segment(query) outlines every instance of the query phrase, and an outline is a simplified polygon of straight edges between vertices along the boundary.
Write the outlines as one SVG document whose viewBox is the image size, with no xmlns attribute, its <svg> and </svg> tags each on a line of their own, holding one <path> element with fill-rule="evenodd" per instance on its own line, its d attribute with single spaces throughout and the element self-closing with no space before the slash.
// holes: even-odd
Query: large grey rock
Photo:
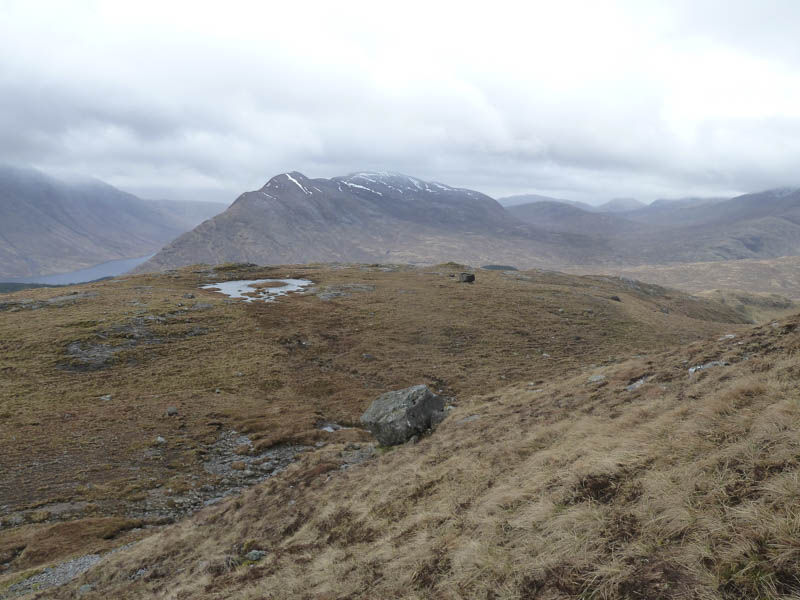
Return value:
<svg viewBox="0 0 800 600">
<path fill-rule="evenodd" d="M 415 435 L 422 433 L 441 422 L 444 417 L 444 399 L 435 394 L 425 385 L 419 385 L 400 390 L 385 393 L 375 400 L 361 418 L 361 422 L 377 439 L 380 444 L 386 446 L 402 444 Z"/>
</svg>

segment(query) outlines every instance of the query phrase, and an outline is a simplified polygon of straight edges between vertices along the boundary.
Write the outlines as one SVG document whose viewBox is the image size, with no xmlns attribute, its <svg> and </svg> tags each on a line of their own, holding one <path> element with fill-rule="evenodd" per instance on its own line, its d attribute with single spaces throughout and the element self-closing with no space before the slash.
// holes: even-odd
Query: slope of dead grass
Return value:
<svg viewBox="0 0 800 600">
<path fill-rule="evenodd" d="M 220 269 L 191 268 L 160 275 L 145 275 L 74 287 L 76 301 L 43 302 L 71 290 L 30 290 L 2 297 L 5 303 L 26 299 L 44 305 L 34 310 L 28 304 L 0 310 L 0 548 L 10 548 L 11 562 L 0 562 L 3 576 L 55 562 L 104 544 L 103 534 L 50 545 L 51 553 L 39 551 L 61 522 L 108 518 L 139 519 L 148 527 L 164 522 L 161 516 L 148 517 L 144 508 L 149 497 L 199 488 L 220 479 L 203 468 L 206 447 L 225 431 L 247 432 L 258 451 L 283 443 L 363 443 L 370 439 L 357 429 L 326 434 L 318 428 L 322 422 L 354 423 L 377 394 L 422 382 L 462 402 L 517 382 L 528 386 L 575 376 L 691 341 L 745 330 L 742 317 L 729 307 L 669 290 L 599 277 L 579 277 L 543 272 L 479 271 L 476 284 L 459 284 L 450 275 L 462 269 L 457 265 L 422 268 L 357 265 L 313 265 L 266 268 L 231 265 Z M 197 287 L 217 280 L 292 277 L 312 279 L 315 290 L 267 304 L 233 301 Z M 89 368 L 68 352 L 75 345 L 82 349 L 102 346 L 118 349 L 107 364 Z M 22 536 L 18 527 L 20 513 L 31 528 Z M 323 301 L 316 293 L 335 292 L 332 300 Z M 165 416 L 169 405 L 179 409 L 176 417 Z M 164 445 L 153 446 L 157 435 L 166 438 Z M 311 462 L 328 455 L 320 450 Z M 325 464 L 339 465 L 336 455 Z"/>
<path fill-rule="evenodd" d="M 416 445 L 405 445 L 359 466 L 336 470 L 340 446 L 334 445 L 307 457 L 282 474 L 225 505 L 209 508 L 115 556 L 79 581 L 96 585 L 94 597 L 157 598 L 327 599 L 340 598 L 632 598 L 796 598 L 800 589 L 800 395 L 797 389 L 800 318 L 779 325 L 762 327 L 745 336 L 688 347 L 597 369 L 607 379 L 590 384 L 585 373 L 555 378 L 537 388 L 518 383 L 462 400 L 436 432 Z M 689 375 L 687 367 L 713 359 L 731 363 Z M 242 557 L 252 547 L 270 552 L 262 562 L 250 565 Z M 632 393 L 625 388 L 643 377 L 650 379 Z M 131 580 L 141 568 L 148 575 Z"/>
</svg>

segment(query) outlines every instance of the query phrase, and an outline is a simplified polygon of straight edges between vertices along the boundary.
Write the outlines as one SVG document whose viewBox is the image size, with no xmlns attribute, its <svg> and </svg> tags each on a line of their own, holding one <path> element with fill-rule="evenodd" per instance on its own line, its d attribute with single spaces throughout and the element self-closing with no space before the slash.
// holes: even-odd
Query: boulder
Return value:
<svg viewBox="0 0 800 600">
<path fill-rule="evenodd" d="M 458 274 L 458 282 L 473 283 L 475 280 L 475 274 L 463 272 Z"/>
<path fill-rule="evenodd" d="M 361 418 L 361 422 L 377 439 L 380 444 L 386 446 L 402 444 L 414 436 L 438 425 L 444 419 L 444 399 L 435 394 L 425 385 L 418 385 L 404 389 L 386 393 L 377 398 Z"/>
</svg>

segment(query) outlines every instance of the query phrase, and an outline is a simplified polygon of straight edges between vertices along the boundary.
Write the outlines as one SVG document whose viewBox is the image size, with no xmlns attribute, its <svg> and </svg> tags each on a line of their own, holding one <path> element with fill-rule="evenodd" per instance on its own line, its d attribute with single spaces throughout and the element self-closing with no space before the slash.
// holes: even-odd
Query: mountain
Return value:
<svg viewBox="0 0 800 600">
<path fill-rule="evenodd" d="M 590 212 L 574 205 L 558 201 L 538 201 L 530 203 L 515 205 L 506 207 L 507 212 L 519 219 L 542 229 L 555 232 L 564 232 L 597 237 L 611 237 L 639 233 L 652 229 L 646 225 L 635 222 L 613 213 Z"/>
<path fill-rule="evenodd" d="M 208 203 L 189 203 L 185 206 L 176 202 L 143 200 L 97 180 L 66 182 L 46 175 L 34 169 L 0 166 L 0 279 L 43 275 L 76 270 L 112 260 L 131 258 L 152 253 L 176 236 L 223 209 L 223 205 Z"/>
<path fill-rule="evenodd" d="M 774 258 L 800 255 L 800 189 L 786 188 L 745 195 L 729 199 L 685 199 L 674 201 L 657 201 L 652 204 L 621 212 L 588 212 L 563 203 L 541 202 L 507 207 L 508 213 L 547 231 L 586 235 L 598 240 L 597 253 L 585 266 L 596 265 L 615 272 L 620 268 L 641 265 L 661 265 Z M 575 264 L 557 266 L 571 269 Z"/>
<path fill-rule="evenodd" d="M 556 198 L 534 194 L 522 194 L 498 198 L 498 202 L 505 207 L 509 208 L 514 206 L 542 202 L 552 202 L 565 204 L 590 212 L 595 211 L 598 207 L 583 202 Z"/>
<path fill-rule="evenodd" d="M 360 173 L 328 179 L 310 179 L 296 172 L 277 175 L 259 190 L 242 194 L 226 211 L 173 241 L 137 270 L 156 271 L 197 263 L 248 262 L 263 264 L 350 261 L 427 264 L 452 261 L 470 264 L 504 264 L 524 268 L 569 268 L 577 265 L 613 268 L 664 264 L 773 258 L 800 254 L 800 191 L 790 189 L 769 191 L 716 202 L 662 202 L 653 207 L 629 200 L 612 201 L 592 212 L 568 203 L 547 200 L 505 207 L 482 193 L 393 173 Z"/>
<path fill-rule="evenodd" d="M 638 200 L 631 198 L 616 198 L 593 208 L 599 212 L 617 213 L 626 212 L 644 208 L 648 205 Z"/>
<path fill-rule="evenodd" d="M 275 176 L 259 190 L 243 194 L 223 213 L 178 238 L 141 267 L 138 271 L 159 270 L 201 262 L 211 264 L 246 261 L 262 264 L 350 261 L 409 263 L 427 263 L 453 261 L 475 264 L 498 263 L 529 267 L 586 259 L 596 253 L 596 242 L 584 236 L 551 232 L 534 227 L 515 218 L 493 199 L 476 191 L 456 188 L 399 174 L 366 172 L 328 179 L 310 179 L 297 171 Z"/>
</svg>

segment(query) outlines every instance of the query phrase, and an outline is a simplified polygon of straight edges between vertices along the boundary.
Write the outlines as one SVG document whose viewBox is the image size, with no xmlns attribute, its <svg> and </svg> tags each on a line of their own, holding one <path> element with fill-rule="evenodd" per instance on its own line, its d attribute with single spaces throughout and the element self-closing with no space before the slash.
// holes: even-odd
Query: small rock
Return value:
<svg viewBox="0 0 800 600">
<path fill-rule="evenodd" d="M 216 394 L 220 394 L 221 392 L 222 391 L 218 388 L 216 388 L 215 391 Z"/>
<path fill-rule="evenodd" d="M 194 299 L 195 297 L 196 296 L 192 293 L 186 293 L 188 294 L 184 294 L 183 297 L 185 299 Z"/>
<path fill-rule="evenodd" d="M 727 366 L 730 364 L 725 361 L 712 361 L 710 362 L 692 367 L 689 370 L 689 374 L 693 374 L 696 372 L 707 369 L 720 366 Z"/>
<path fill-rule="evenodd" d="M 728 334 L 719 338 L 718 341 L 723 341 L 732 339 L 736 338 L 736 335 L 734 334 Z"/>
<path fill-rule="evenodd" d="M 479 419 L 482 417 L 479 415 L 471 415 L 462 419 L 457 422 L 459 424 L 465 424 Z"/>
<path fill-rule="evenodd" d="M 618 302 L 622 302 L 621 298 L 618 296 L 615 295 L 610 297 L 610 300 Z"/>
<path fill-rule="evenodd" d="M 598 383 L 602 382 L 607 378 L 603 375 L 593 375 L 595 376 L 591 376 L 588 380 L 589 383 Z"/>
<path fill-rule="evenodd" d="M 160 436 L 159 436 L 155 439 L 155 443 L 158 445 L 162 445 L 166 443 L 166 439 L 164 437 Z"/>
<path fill-rule="evenodd" d="M 253 562 L 257 562 L 261 560 L 265 557 L 267 553 L 262 550 L 250 550 L 245 556 L 245 560 Z"/>
<path fill-rule="evenodd" d="M 626 389 L 627 391 L 631 392 L 636 390 L 643 386 L 651 377 L 647 376 L 643 377 L 627 386 Z"/>
<path fill-rule="evenodd" d="M 475 275 L 471 273 L 467 273 L 463 272 L 465 273 L 459 273 L 458 277 L 458 281 L 464 283 L 473 283 L 475 280 Z"/>
<path fill-rule="evenodd" d="M 94 589 L 94 585 L 92 584 L 85 584 L 81 586 L 80 586 L 78 590 L 78 595 L 84 595 L 89 593 L 93 591 Z"/>
<path fill-rule="evenodd" d="M 105 401 L 110 401 L 112 400 L 112 396 L 111 394 L 107 394 L 100 397 L 100 400 Z"/>
<path fill-rule="evenodd" d="M 174 416 L 178 415 L 178 411 L 177 407 L 173 406 L 169 406 L 166 411 L 167 416 Z"/>
</svg>

